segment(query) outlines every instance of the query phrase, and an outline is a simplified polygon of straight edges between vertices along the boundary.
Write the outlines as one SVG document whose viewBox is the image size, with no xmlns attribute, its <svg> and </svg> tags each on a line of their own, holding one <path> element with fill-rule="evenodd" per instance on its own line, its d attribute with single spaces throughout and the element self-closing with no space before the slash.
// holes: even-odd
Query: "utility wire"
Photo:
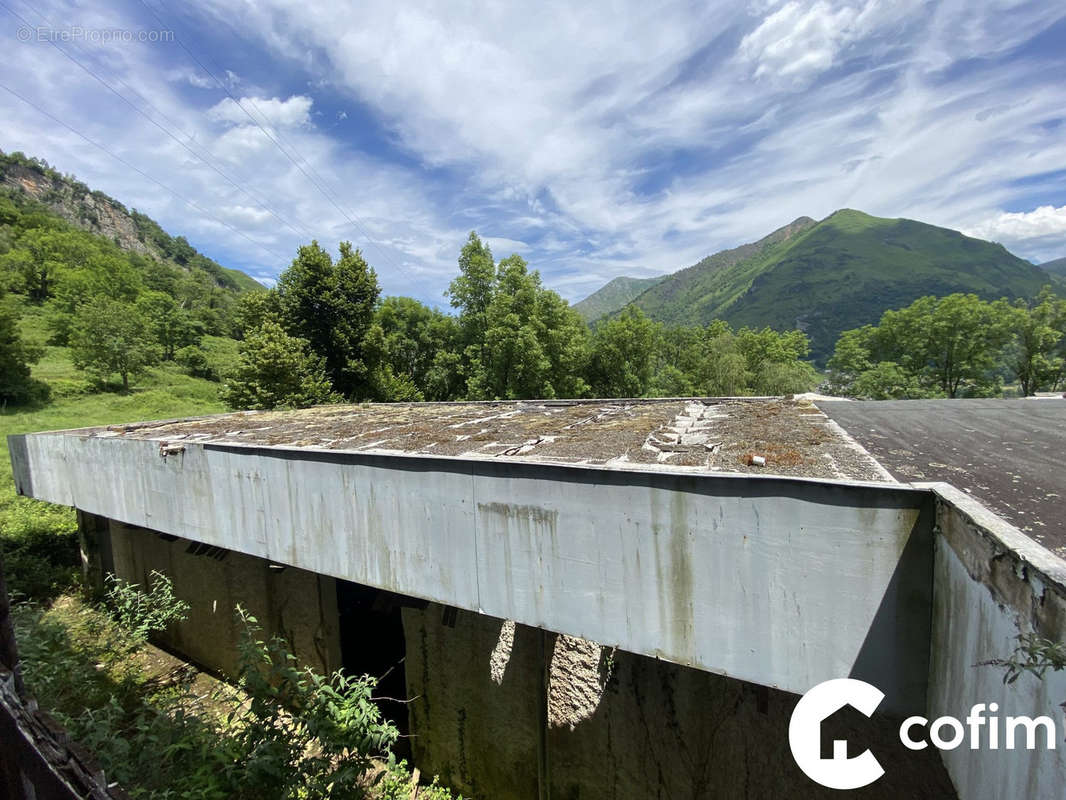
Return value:
<svg viewBox="0 0 1066 800">
<path fill-rule="evenodd" d="M 209 167 L 232 186 L 265 210 L 279 222 L 301 237 L 311 236 L 310 231 L 305 228 L 302 232 L 287 220 L 283 218 L 272 208 L 196 151 L 117 90 L 98 74 L 58 45 L 50 36 L 48 41 L 52 46 L 111 92 L 188 152 L 199 161 Z M 27 28 L 31 27 L 29 21 L 0 0 L 0 7 L 21 21 Z M 121 79 L 116 79 L 125 86 Z M 46 23 L 49 21 L 42 16 Z M 149 106 L 155 107 L 149 102 Z"/>
<path fill-rule="evenodd" d="M 408 269 L 394 260 L 372 237 L 355 214 L 342 208 L 331 192 L 325 188 L 324 182 L 308 160 L 300 156 L 294 147 L 291 148 L 296 157 L 289 153 L 279 140 L 282 134 L 273 135 L 267 129 L 242 103 L 230 90 L 228 86 L 195 55 L 174 32 L 174 40 L 205 73 L 212 78 L 227 95 L 245 114 L 263 134 L 319 191 L 325 198 L 368 242 L 376 247 L 383 259 L 396 269 L 406 273 L 411 277 L 415 277 Z M 152 15 L 161 27 L 167 27 L 167 25 L 152 6 L 145 0 L 140 0 L 142 4 Z M 311 174 L 300 164 L 301 159 L 306 164 Z M 265 121 L 265 115 L 255 107 Z M 249 102 L 254 106 L 254 101 L 249 98 Z"/>
<path fill-rule="evenodd" d="M 44 116 L 66 129 L 91 145 L 99 149 L 126 167 L 150 181 L 174 196 L 201 214 L 245 239 L 281 263 L 286 262 L 285 258 L 240 230 L 221 219 L 121 157 L 103 145 L 87 136 L 13 89 L 0 82 L 0 87 L 36 110 Z"/>
</svg>

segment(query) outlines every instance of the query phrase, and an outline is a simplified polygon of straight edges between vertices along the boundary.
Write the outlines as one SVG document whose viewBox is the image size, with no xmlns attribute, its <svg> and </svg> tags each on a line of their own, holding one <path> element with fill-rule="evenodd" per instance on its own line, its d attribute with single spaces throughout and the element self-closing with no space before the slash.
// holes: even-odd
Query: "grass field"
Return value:
<svg viewBox="0 0 1066 800">
<path fill-rule="evenodd" d="M 34 368 L 34 376 L 52 386 L 53 400 L 38 408 L 0 410 L 0 548 L 3 552 L 9 588 L 15 593 L 41 599 L 52 599 L 70 585 L 77 562 L 74 510 L 19 497 L 15 493 L 7 442 L 9 434 L 215 413 L 226 410 L 217 397 L 218 383 L 188 376 L 172 364 L 153 368 L 136 382 L 128 395 L 115 391 L 97 391 L 72 364 L 66 347 L 45 347 L 45 355 Z M 41 318 L 29 313 L 20 321 L 24 338 L 40 343 L 45 335 Z"/>
</svg>

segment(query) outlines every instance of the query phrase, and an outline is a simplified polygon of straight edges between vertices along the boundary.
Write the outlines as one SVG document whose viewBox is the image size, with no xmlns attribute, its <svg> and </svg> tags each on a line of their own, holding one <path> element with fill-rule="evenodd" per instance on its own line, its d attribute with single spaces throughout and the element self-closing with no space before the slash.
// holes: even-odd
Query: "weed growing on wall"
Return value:
<svg viewBox="0 0 1066 800">
<path fill-rule="evenodd" d="M 106 578 L 107 588 L 105 598 L 115 619 L 136 642 L 146 642 L 150 634 L 166 630 L 171 624 L 186 619 L 189 609 L 188 603 L 174 596 L 172 582 L 166 575 L 154 570 L 150 573 L 147 591 L 142 590 L 139 584 L 129 583 L 109 573 Z"/>
<path fill-rule="evenodd" d="M 1005 668 L 1003 679 L 1004 684 L 1013 684 L 1023 674 L 1028 672 L 1041 680 L 1048 670 L 1057 671 L 1066 669 L 1066 643 L 1049 640 L 1040 636 L 1034 632 L 1027 632 L 1017 637 L 1019 643 L 1010 657 L 1003 659 L 993 659 L 979 664 L 979 666 L 996 666 Z"/>
</svg>

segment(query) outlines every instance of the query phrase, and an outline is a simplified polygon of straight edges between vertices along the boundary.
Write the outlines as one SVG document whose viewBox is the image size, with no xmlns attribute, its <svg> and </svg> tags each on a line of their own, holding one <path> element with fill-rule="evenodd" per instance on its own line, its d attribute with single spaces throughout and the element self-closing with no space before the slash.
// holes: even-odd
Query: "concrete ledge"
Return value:
<svg viewBox="0 0 1066 800">
<path fill-rule="evenodd" d="M 15 437 L 19 491 L 122 522 L 258 556 L 307 570 L 462 608 L 799 693 L 824 680 L 845 675 L 862 677 L 886 691 L 886 708 L 924 708 L 930 622 L 932 509 L 928 491 L 893 485 L 505 461 L 186 442 L 175 452 L 153 440 L 54 433 Z"/>
</svg>

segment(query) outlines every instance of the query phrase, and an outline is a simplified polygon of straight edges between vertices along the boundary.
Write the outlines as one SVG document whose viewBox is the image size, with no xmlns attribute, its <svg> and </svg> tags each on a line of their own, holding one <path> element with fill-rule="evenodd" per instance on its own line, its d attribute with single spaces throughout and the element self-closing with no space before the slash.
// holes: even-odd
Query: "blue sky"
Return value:
<svg viewBox="0 0 1066 800">
<path fill-rule="evenodd" d="M 1066 6 L 1056 2 L 831 2 L 674 3 L 608 2 L 368 2 L 336 5 L 305 0 L 89 2 L 2 0 L 0 83 L 35 103 L 67 128 L 0 88 L 0 148 L 30 153 L 149 214 L 214 258 L 270 282 L 312 236 L 333 249 L 345 238 L 362 248 L 387 293 L 403 293 L 440 306 L 467 231 L 479 230 L 499 258 L 518 251 L 567 299 L 578 300 L 613 277 L 674 271 L 720 249 L 751 241 L 802 215 L 822 218 L 841 206 L 948 226 L 997 241 L 1036 263 L 1066 255 Z M 130 170 L 80 136 L 88 137 L 146 174 Z"/>
</svg>

